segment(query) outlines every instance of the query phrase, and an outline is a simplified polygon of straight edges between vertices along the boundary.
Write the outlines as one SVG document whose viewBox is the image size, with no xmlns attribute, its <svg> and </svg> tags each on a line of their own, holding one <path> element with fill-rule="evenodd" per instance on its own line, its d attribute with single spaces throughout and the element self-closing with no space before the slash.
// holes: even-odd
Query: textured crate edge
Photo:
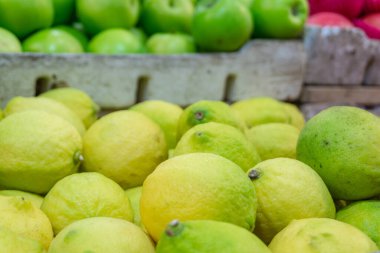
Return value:
<svg viewBox="0 0 380 253">
<path fill-rule="evenodd" d="M 241 51 L 234 53 L 205 54 L 166 56 L 134 55 L 123 56 L 77 55 L 46 55 L 36 54 L 0 55 L 0 100 L 4 103 L 15 95 L 28 96 L 35 95 L 36 80 L 41 77 L 49 84 L 49 80 L 60 83 L 68 83 L 87 92 L 104 108 L 121 108 L 129 106 L 143 100 L 154 99 L 162 99 L 182 105 L 186 105 L 202 99 L 235 101 L 249 97 L 262 96 L 270 96 L 284 100 L 298 100 L 301 91 L 306 60 L 306 55 L 301 41 L 277 41 L 255 40 L 246 44 Z"/>
<path fill-rule="evenodd" d="M 319 27 L 313 26 L 307 26 L 305 32 L 304 42 L 307 55 L 307 61 L 305 79 L 305 83 L 309 84 L 338 85 L 358 85 L 365 84 L 380 85 L 380 75 L 379 71 L 380 63 L 380 42 L 368 39 L 364 32 L 356 28 Z"/>
</svg>

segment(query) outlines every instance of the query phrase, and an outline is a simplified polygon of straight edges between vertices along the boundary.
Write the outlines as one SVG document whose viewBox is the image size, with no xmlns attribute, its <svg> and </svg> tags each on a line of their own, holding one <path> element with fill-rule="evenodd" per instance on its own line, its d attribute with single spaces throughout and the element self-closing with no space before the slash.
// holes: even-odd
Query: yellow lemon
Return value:
<svg viewBox="0 0 380 253">
<path fill-rule="evenodd" d="M 281 123 L 269 123 L 256 126 L 248 130 L 246 134 L 249 141 L 253 144 L 256 149 L 262 160 L 265 160 L 282 157 L 292 158 L 295 159 L 296 157 L 296 150 L 298 138 L 300 132 L 297 128 L 287 124 Z"/>
<path fill-rule="evenodd" d="M 4 110 L 5 117 L 12 114 L 28 110 L 35 110 L 42 111 L 58 116 L 62 118 L 73 125 L 78 131 L 82 135 L 84 134 L 85 128 L 83 124 L 79 118 L 69 109 L 65 106 L 60 103 L 50 99 L 39 97 L 35 98 L 35 97 L 26 98 L 28 97 L 15 97 L 9 101 Z"/>
<path fill-rule="evenodd" d="M 43 97 L 52 99 L 63 104 L 67 107 L 79 117 L 86 128 L 89 128 L 97 119 L 99 110 L 100 110 L 99 106 L 95 103 L 89 95 L 82 91 L 78 89 L 69 87 L 65 87 L 63 88 L 59 88 L 51 90 L 41 94 L 40 97 Z"/>
<path fill-rule="evenodd" d="M 26 200 L 28 200 L 32 202 L 36 207 L 40 208 L 42 204 L 43 200 L 43 197 L 39 195 L 27 192 L 15 190 L 0 190 L 0 195 L 5 196 L 18 196 L 22 197 Z"/>
<path fill-rule="evenodd" d="M 173 155 L 176 156 L 189 153 L 198 153 L 196 152 L 213 153 L 222 156 L 232 161 L 241 167 L 245 171 L 251 168 L 261 161 L 260 157 L 254 146 L 249 142 L 244 134 L 239 130 L 229 125 L 222 124 L 220 123 L 210 122 L 203 124 L 197 125 L 190 129 L 182 136 L 175 149 Z"/>
<path fill-rule="evenodd" d="M 54 186 L 45 197 L 41 207 L 42 211 L 44 211 L 51 221 L 53 228 L 55 234 L 59 233 L 63 228 L 75 221 L 91 217 L 101 216 L 119 218 L 131 221 L 133 220 L 133 212 L 128 197 L 120 186 L 110 179 L 98 173 L 93 172 L 91 173 L 78 173 L 64 178 L 58 182 Z"/>
<path fill-rule="evenodd" d="M 136 111 L 142 113 L 151 119 L 160 126 L 164 133 L 168 148 L 171 149 L 175 147 L 177 142 L 177 129 L 178 121 L 180 116 L 183 111 L 182 108 L 177 105 L 163 101 L 153 100 L 151 101 L 147 101 L 139 103 L 131 107 L 130 110 Z"/>
<path fill-rule="evenodd" d="M 270 242 L 272 238 L 293 220 L 297 219 L 317 217 L 325 218 L 335 218 L 335 206 L 330 194 L 325 184 L 315 171 L 305 164 L 296 160 L 287 158 L 278 158 L 267 160 L 258 164 L 252 169 L 248 173 L 255 188 L 258 201 L 257 218 L 254 233 L 266 243 Z"/>
<path fill-rule="evenodd" d="M 293 221 L 279 233 L 275 236 L 269 245 L 270 250 L 274 253 L 341 253 L 345 252 L 366 253 L 373 253 L 378 249 L 373 241 L 365 234 L 353 226 L 333 219 L 325 218 L 307 218 Z"/>
<path fill-rule="evenodd" d="M 20 235 L 37 241 L 41 243 L 46 250 L 48 248 L 53 238 L 53 233 L 52 226 L 47 216 L 37 207 L 33 205 L 30 201 L 26 200 L 22 197 L 17 196 L 13 197 L 5 196 L 0 196 L 0 227 L 4 227 Z"/>
<path fill-rule="evenodd" d="M 239 166 L 227 159 L 217 155 L 209 153 L 193 153 L 172 158 L 160 164 L 153 173 L 149 175 L 143 184 L 140 209 L 142 221 L 145 227 L 154 240 L 158 241 L 166 226 L 172 219 L 189 220 L 204 219 L 224 221 L 235 224 L 249 230 L 254 228 L 256 212 L 256 199 L 255 190 L 247 175 L 243 172 Z"/>
<path fill-rule="evenodd" d="M 9 253 L 46 253 L 45 249 L 42 244 L 38 241 L 22 236 L 6 228 L 2 227 L 0 227 L 0 252 Z"/>
<path fill-rule="evenodd" d="M 289 118 L 289 120 L 288 124 L 292 125 L 300 130 L 304 127 L 305 123 L 305 119 L 303 114 L 296 105 L 290 103 L 282 102 L 282 105 Z"/>
<path fill-rule="evenodd" d="M 105 217 L 93 217 L 74 222 L 61 231 L 53 240 L 49 249 L 48 253 L 90 253 L 94 252 L 125 253 L 154 253 L 155 251 L 153 244 L 150 239 L 142 230 L 142 229 L 130 222 L 121 219 Z"/>
<path fill-rule="evenodd" d="M 125 110 L 111 113 L 94 123 L 84 136 L 84 170 L 97 172 L 101 173 L 117 182 L 125 189 L 141 185 L 145 179 L 156 167 L 159 164 L 167 158 L 168 152 L 164 135 L 160 127 L 147 117 L 141 113 Z"/>
<path fill-rule="evenodd" d="M 215 122 L 230 125 L 239 129 L 245 132 L 245 127 L 244 123 L 240 117 L 231 109 L 229 105 L 223 102 L 219 101 L 214 101 L 204 100 L 195 103 L 187 107 L 183 112 L 180 117 L 178 124 L 178 139 L 188 130 L 194 126 L 200 124 L 211 122 Z"/>
<path fill-rule="evenodd" d="M 82 158 L 82 141 L 80 135 L 73 126 L 66 121 L 59 117 L 42 111 L 26 110 L 28 111 L 13 114 L 0 121 L 0 185 L 6 189 L 13 189 L 31 192 L 41 194 L 48 192 L 57 181 L 66 176 L 77 172 L 79 166 Z"/>
</svg>

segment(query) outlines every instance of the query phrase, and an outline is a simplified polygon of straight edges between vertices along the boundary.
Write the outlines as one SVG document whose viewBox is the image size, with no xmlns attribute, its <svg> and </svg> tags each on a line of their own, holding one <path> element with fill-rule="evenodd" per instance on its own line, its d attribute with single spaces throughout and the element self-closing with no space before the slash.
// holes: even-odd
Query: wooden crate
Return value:
<svg viewBox="0 0 380 253">
<path fill-rule="evenodd" d="M 233 53 L 196 54 L 163 56 L 151 55 L 128 55 L 118 56 L 83 54 L 67 54 L 53 55 L 25 53 L 21 54 L 0 54 L 0 100 L 3 106 L 11 98 L 15 96 L 33 96 L 56 85 L 67 85 L 84 90 L 104 109 L 114 109 L 125 108 L 143 100 L 161 99 L 185 106 L 202 99 L 232 101 L 259 96 L 269 96 L 283 100 L 298 100 L 302 87 L 306 61 L 306 56 L 302 41 L 285 41 L 253 40 L 246 44 L 240 51 Z"/>
</svg>

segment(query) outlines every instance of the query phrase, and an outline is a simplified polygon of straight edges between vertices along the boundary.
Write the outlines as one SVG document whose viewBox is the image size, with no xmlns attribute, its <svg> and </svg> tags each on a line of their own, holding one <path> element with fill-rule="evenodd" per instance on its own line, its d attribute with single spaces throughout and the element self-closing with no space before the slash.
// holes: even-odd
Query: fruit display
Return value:
<svg viewBox="0 0 380 253">
<path fill-rule="evenodd" d="M 237 51 L 252 38 L 291 39 L 301 38 L 308 13 L 308 7 L 307 0 L 267 0 L 263 1 L 239 0 L 143 0 L 39 0 L 24 1 L 20 0 L 10 1 L 0 0 L 0 35 L 0 52 L 27 52 L 51 54 L 60 53 L 80 54 L 84 52 L 98 54 L 188 54 L 198 52 L 226 52 Z M 140 37 L 148 37 L 148 41 L 141 40 Z M 21 49 L 19 43 L 23 45 Z"/>
<path fill-rule="evenodd" d="M 309 0 L 310 8 L 310 16 L 307 22 L 310 25 L 322 26 L 347 27 L 345 28 L 355 27 L 364 31 L 369 38 L 374 39 L 380 39 L 380 1 L 376 0 L 333 0 L 335 1 L 327 0 Z"/>
<path fill-rule="evenodd" d="M 379 249 L 380 219 L 380 172 L 380 118 L 362 109 L 350 106 L 333 106 L 321 112 L 306 122 L 301 112 L 295 105 L 267 97 L 250 98 L 230 104 L 220 101 L 205 100 L 183 107 L 164 101 L 144 101 L 130 107 L 99 116 L 99 108 L 92 98 L 81 90 L 66 87 L 53 89 L 33 98 L 15 97 L 6 104 L 0 126 L 0 247 L 4 252 L 22 253 L 27 252 L 99 252 L 162 253 L 193 252 L 210 253 L 277 252 L 308 253 L 344 252 L 373 253 Z M 75 122 L 80 122 L 83 128 L 78 129 Z"/>
</svg>

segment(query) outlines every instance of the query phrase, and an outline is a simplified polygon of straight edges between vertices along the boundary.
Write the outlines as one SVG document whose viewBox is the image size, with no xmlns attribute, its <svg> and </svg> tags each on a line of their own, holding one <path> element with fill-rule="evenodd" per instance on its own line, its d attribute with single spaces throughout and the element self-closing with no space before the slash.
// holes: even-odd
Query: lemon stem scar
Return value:
<svg viewBox="0 0 380 253">
<path fill-rule="evenodd" d="M 183 224 L 178 221 L 180 220 L 172 220 L 168 225 L 165 231 L 166 235 L 170 237 L 174 237 L 179 235 L 183 230 L 184 228 Z"/>
<path fill-rule="evenodd" d="M 195 118 L 200 121 L 201 120 L 203 120 L 205 115 L 204 114 L 203 112 L 199 111 L 198 111 L 194 113 Z"/>
<path fill-rule="evenodd" d="M 254 180 L 259 178 L 260 177 L 260 173 L 259 171 L 254 169 L 255 170 L 251 170 L 248 175 L 251 180 Z"/>
<path fill-rule="evenodd" d="M 80 151 L 76 151 L 74 155 L 74 162 L 75 164 L 80 163 L 82 163 L 84 160 L 84 158 L 81 152 Z"/>
</svg>

